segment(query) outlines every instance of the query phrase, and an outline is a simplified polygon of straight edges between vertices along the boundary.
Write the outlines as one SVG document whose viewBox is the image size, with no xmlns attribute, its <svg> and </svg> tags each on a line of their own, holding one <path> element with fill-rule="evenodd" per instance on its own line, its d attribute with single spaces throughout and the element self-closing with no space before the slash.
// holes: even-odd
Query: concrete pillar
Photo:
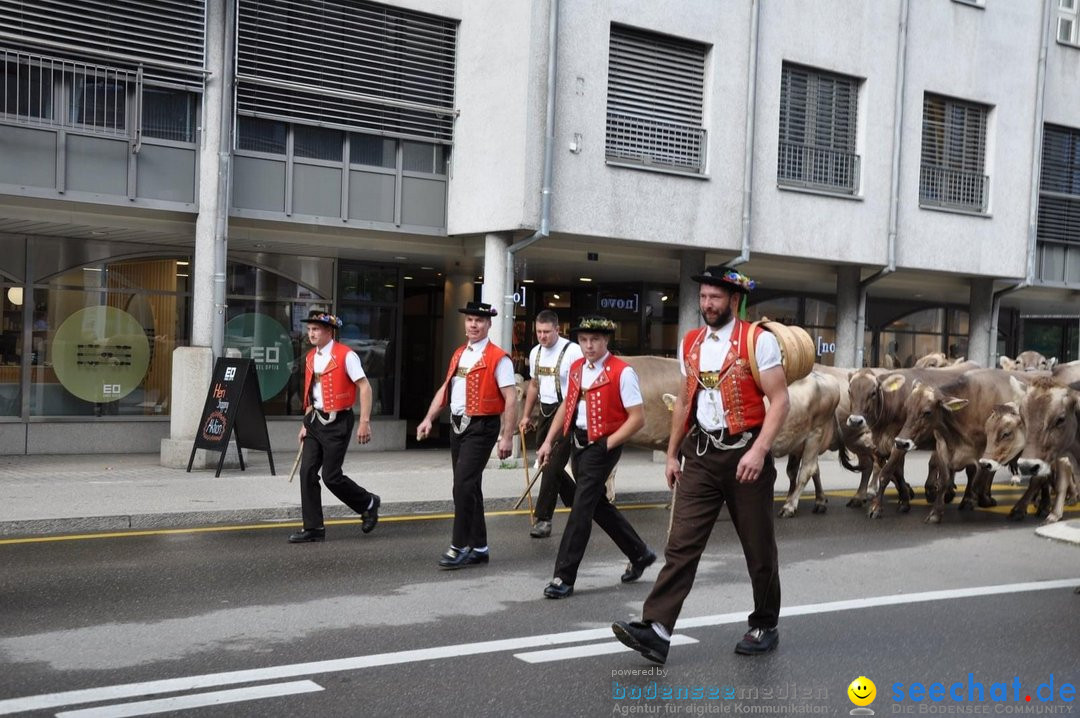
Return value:
<svg viewBox="0 0 1080 718">
<path fill-rule="evenodd" d="M 485 234 L 483 281 L 481 301 L 490 304 L 498 310 L 499 315 L 493 319 L 490 335 L 491 340 L 509 353 L 512 353 L 513 309 L 514 311 L 513 289 L 507 286 L 507 250 L 512 241 L 511 233 L 506 232 Z"/>
<path fill-rule="evenodd" d="M 996 337 L 990 337 L 995 323 L 993 313 L 993 290 L 994 280 L 990 278 L 977 278 L 970 281 L 969 329 L 967 358 L 977 362 L 983 366 L 991 366 L 992 354 L 996 352 Z"/>
<path fill-rule="evenodd" d="M 836 347 L 833 364 L 838 367 L 853 368 L 861 368 L 860 350 L 864 342 L 864 328 L 861 324 L 859 315 L 861 270 L 859 266 L 842 265 L 837 268 L 836 293 Z"/>
<path fill-rule="evenodd" d="M 463 274 L 446 275 L 444 287 L 444 296 L 442 356 L 437 369 L 436 384 L 441 384 L 453 353 L 465 340 L 463 323 L 464 315 L 460 314 L 458 310 L 474 299 L 474 285 L 472 276 Z"/>
<path fill-rule="evenodd" d="M 687 250 L 680 253 L 679 318 L 678 330 L 680 341 L 686 332 L 701 326 L 701 321 L 699 303 L 699 284 L 690 278 L 694 275 L 699 274 L 705 269 L 705 251 Z"/>
</svg>

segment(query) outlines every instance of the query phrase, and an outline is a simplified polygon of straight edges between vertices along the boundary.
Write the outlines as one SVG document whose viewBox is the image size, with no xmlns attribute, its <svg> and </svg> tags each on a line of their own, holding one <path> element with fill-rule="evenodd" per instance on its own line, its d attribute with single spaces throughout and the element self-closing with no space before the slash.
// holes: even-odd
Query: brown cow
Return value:
<svg viewBox="0 0 1080 718">
<path fill-rule="evenodd" d="M 938 387 L 916 383 L 905 400 L 905 423 L 895 439 L 895 448 L 905 452 L 912 450 L 918 443 L 933 440 L 934 448 L 930 480 L 934 490 L 928 493 L 928 501 L 932 498 L 933 506 L 925 520 L 929 523 L 939 523 L 943 515 L 946 492 L 954 472 L 963 469 L 968 470 L 969 479 L 962 504 L 969 507 L 976 488 L 988 479 L 987 473 L 978 463 L 984 452 L 987 441 L 985 430 L 986 421 L 994 406 L 1021 399 L 1026 387 L 1006 373 L 991 368 L 968 372 L 948 383 Z"/>
<path fill-rule="evenodd" d="M 934 352 L 919 358 L 914 364 L 914 368 L 939 368 L 948 367 L 965 362 L 965 357 L 951 359 L 943 352 Z"/>
<path fill-rule="evenodd" d="M 855 495 L 847 502 L 847 506 L 857 508 L 862 507 L 867 499 L 867 490 L 874 470 L 874 454 L 871 431 L 864 425 L 854 426 L 847 421 L 851 413 L 851 403 L 848 384 L 854 370 L 815 364 L 812 371 L 829 376 L 838 382 L 841 388 L 841 398 L 836 410 L 836 417 L 839 428 L 836 439 L 829 448 L 838 451 L 842 465 L 846 456 L 844 449 L 857 457 L 857 466 L 853 469 L 845 464 L 845 468 L 860 472 L 860 483 Z"/>
<path fill-rule="evenodd" d="M 1039 516 L 1045 515 L 1047 523 L 1059 520 L 1062 516 L 1066 499 L 1080 463 L 1080 400 L 1076 391 L 1041 377 L 1034 382 L 1020 404 L 1020 412 L 1027 431 L 1027 440 L 1017 463 L 1021 474 L 1031 479 L 1028 490 L 1009 514 L 1010 519 L 1021 520 L 1026 513 L 1026 508 L 1042 483 L 1053 481 L 1057 497 L 1052 511 L 1043 511 L 1048 507 L 1040 507 Z"/>
<path fill-rule="evenodd" d="M 1014 360 L 1006 356 L 999 356 L 999 366 L 1007 371 L 1048 371 L 1053 369 L 1057 362 L 1057 358 L 1048 358 L 1036 351 L 1029 350 L 1021 353 Z"/>
<path fill-rule="evenodd" d="M 1080 360 L 1062 364 L 1058 364 L 1053 367 L 1052 374 L 1054 381 L 1060 384 L 1069 385 L 1080 383 Z"/>
</svg>

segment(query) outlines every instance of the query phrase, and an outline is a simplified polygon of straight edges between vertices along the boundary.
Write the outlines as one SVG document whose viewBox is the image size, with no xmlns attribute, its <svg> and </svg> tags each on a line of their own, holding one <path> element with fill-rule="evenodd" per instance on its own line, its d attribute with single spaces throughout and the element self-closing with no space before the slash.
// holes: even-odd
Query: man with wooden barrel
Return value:
<svg viewBox="0 0 1080 718">
<path fill-rule="evenodd" d="M 451 545 L 438 562 L 440 569 L 451 570 L 486 564 L 490 561 L 481 485 L 484 467 L 497 443 L 499 459 L 510 457 L 515 427 L 517 396 L 512 362 L 506 352 L 489 340 L 488 336 L 496 309 L 485 303 L 472 301 L 458 311 L 465 315 L 465 331 L 467 342 L 456 350 L 450 362 L 445 381 L 436 392 L 425 418 L 417 428 L 417 439 L 422 440 L 429 436 L 436 418 L 445 406 L 449 405 L 451 413 L 451 454 L 453 469 L 453 495 L 455 511 Z"/>
<path fill-rule="evenodd" d="M 303 523 L 303 530 L 289 536 L 290 543 L 320 542 L 325 538 L 319 474 L 329 490 L 343 503 L 362 516 L 362 533 L 370 533 L 377 525 L 380 497 L 359 486 L 341 471 L 356 419 L 353 408 L 358 395 L 360 399 L 360 417 L 355 437 L 361 445 L 371 440 L 370 414 L 373 395 L 359 356 L 347 346 L 334 340 L 334 331 L 343 325 L 339 318 L 329 313 L 312 311 L 307 320 L 308 339 L 313 346 L 305 360 L 304 404 L 305 412 L 298 439 L 303 445 L 300 474 Z"/>
<path fill-rule="evenodd" d="M 644 425 L 644 409 L 637 375 L 627 363 L 609 353 L 608 344 L 616 325 L 607 318 L 595 315 L 583 318 L 573 331 L 584 355 L 571 366 L 566 397 L 555 416 L 545 442 L 536 454 L 542 466 L 553 458 L 554 444 L 560 435 L 571 440 L 573 468 L 577 486 L 570 515 L 561 541 L 553 579 L 544 590 L 544 596 L 551 599 L 567 598 L 572 594 L 579 566 L 583 558 L 594 520 L 612 539 L 630 561 L 620 579 L 624 583 L 636 581 L 657 558 L 626 519 L 606 497 L 605 483 L 620 458 L 623 444 Z"/>
<path fill-rule="evenodd" d="M 523 436 L 533 426 L 531 416 L 538 399 L 540 417 L 536 427 L 536 442 L 538 447 L 546 438 L 555 415 L 567 391 L 570 365 L 583 356 L 580 347 L 575 343 L 559 335 L 559 317 L 553 310 L 545 309 L 536 315 L 535 328 L 538 344 L 530 351 L 529 362 L 533 375 L 528 384 L 519 429 Z M 552 530 L 552 520 L 557 500 L 560 496 L 565 506 L 572 507 L 576 485 L 565 469 L 570 453 L 569 440 L 559 436 L 553 447 L 552 456 L 542 468 L 542 478 L 533 515 L 535 522 L 530 531 L 532 538 L 548 538 Z"/>
<path fill-rule="evenodd" d="M 777 474 L 769 450 L 788 412 L 787 382 L 776 337 L 758 327 L 752 337 L 751 324 L 736 316 L 755 283 L 743 274 L 722 266 L 713 266 L 692 278 L 700 284 L 699 307 L 706 326 L 689 331 L 679 347 L 679 359 L 685 384 L 675 403 L 667 455 L 666 477 L 669 487 L 675 490 L 672 521 L 665 553 L 666 561 L 643 608 L 641 621 L 613 623 L 612 629 L 619 640 L 653 661 L 664 664 L 677 618 L 693 584 L 699 561 L 722 506 L 727 504 L 732 524 L 742 545 L 753 590 L 754 610 L 749 617 L 749 630 L 734 648 L 737 653 L 750 655 L 771 652 L 778 644 L 777 625 L 780 607 L 780 585 L 773 517 L 773 486 Z M 754 343 L 760 385 L 755 381 L 751 366 L 750 342 Z"/>
</svg>

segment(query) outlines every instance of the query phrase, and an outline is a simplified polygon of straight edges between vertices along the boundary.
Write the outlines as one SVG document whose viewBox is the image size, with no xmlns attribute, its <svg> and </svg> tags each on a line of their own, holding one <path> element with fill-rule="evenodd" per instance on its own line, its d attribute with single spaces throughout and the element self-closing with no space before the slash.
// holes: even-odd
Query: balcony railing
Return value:
<svg viewBox="0 0 1080 718">
<path fill-rule="evenodd" d="M 980 173 L 950 169 L 925 164 L 920 167 L 920 205 L 964 210 L 974 212 L 985 213 L 987 209 L 989 177 Z"/>
<path fill-rule="evenodd" d="M 859 188 L 860 156 L 853 153 L 827 149 L 787 142 L 780 142 L 778 159 L 777 180 L 779 185 L 803 187 L 844 194 L 856 194 Z"/>
<path fill-rule="evenodd" d="M 706 138 L 706 129 L 695 126 L 662 122 L 608 111 L 607 116 L 606 145 L 606 159 L 618 162 L 701 173 L 705 172 Z"/>
</svg>

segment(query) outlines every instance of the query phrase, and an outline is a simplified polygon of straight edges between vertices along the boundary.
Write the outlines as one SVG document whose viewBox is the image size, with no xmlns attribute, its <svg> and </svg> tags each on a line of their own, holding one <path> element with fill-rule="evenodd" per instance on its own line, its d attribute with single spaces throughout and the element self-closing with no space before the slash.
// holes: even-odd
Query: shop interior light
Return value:
<svg viewBox="0 0 1080 718">
<path fill-rule="evenodd" d="M 7 291 L 7 298 L 13 305 L 20 306 L 22 305 L 24 300 L 23 289 L 22 287 L 10 287 Z"/>
<path fill-rule="evenodd" d="M 179 260 L 176 262 L 177 266 L 189 266 L 189 262 L 187 261 L 183 261 Z"/>
<path fill-rule="evenodd" d="M 661 297 L 661 301 L 664 302 L 668 301 L 669 297 L 668 295 L 664 295 Z"/>
<path fill-rule="evenodd" d="M 559 300 L 561 299 L 560 295 L 556 293 L 557 294 L 553 294 L 552 297 L 557 300 Z"/>
<path fill-rule="evenodd" d="M 189 274 L 183 273 L 177 273 L 176 277 L 189 277 Z"/>
<path fill-rule="evenodd" d="M 583 282 L 591 282 L 593 278 L 587 277 L 579 277 L 579 280 Z"/>
<path fill-rule="evenodd" d="M 421 269 L 424 270 L 429 271 L 433 271 L 434 269 L 434 267 L 428 266 L 421 266 Z"/>
<path fill-rule="evenodd" d="M 412 276 L 406 275 L 402 277 L 405 280 L 412 280 L 415 278 Z"/>
<path fill-rule="evenodd" d="M 535 280 L 533 279 L 523 279 L 522 282 L 527 284 L 531 284 L 535 282 Z"/>
<path fill-rule="evenodd" d="M 556 307 L 556 304 L 553 302 L 549 302 L 548 305 L 550 307 Z"/>
</svg>

